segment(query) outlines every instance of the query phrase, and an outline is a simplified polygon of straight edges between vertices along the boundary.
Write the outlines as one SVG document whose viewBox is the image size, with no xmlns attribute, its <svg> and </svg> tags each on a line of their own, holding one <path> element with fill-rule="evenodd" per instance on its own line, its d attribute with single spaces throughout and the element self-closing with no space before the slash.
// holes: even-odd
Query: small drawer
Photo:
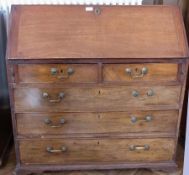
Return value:
<svg viewBox="0 0 189 175">
<path fill-rule="evenodd" d="M 176 133 L 177 122 L 178 118 L 178 111 L 132 111 L 130 112 L 118 112 L 96 113 L 51 113 L 35 114 L 37 113 L 32 114 L 28 113 L 29 114 L 16 114 L 17 126 L 17 130 L 19 135 L 51 135 L 56 134 L 54 135 L 73 134 L 90 134 L 113 133 L 141 133 L 163 132 Z"/>
<path fill-rule="evenodd" d="M 128 109 L 135 108 L 140 109 L 138 108 L 146 109 L 153 108 L 157 109 L 158 105 L 162 106 L 167 105 L 177 109 L 179 103 L 181 86 L 152 86 L 148 87 L 122 86 L 123 87 L 99 88 L 16 88 L 14 92 L 15 106 L 15 111 L 18 112 L 80 112 L 111 111 L 128 111 Z"/>
<path fill-rule="evenodd" d="M 18 66 L 18 79 L 19 83 L 93 83 L 97 82 L 98 76 L 98 68 L 96 64 L 21 64 L 19 65 Z"/>
<path fill-rule="evenodd" d="M 21 163 L 26 164 L 62 164 L 64 165 L 100 163 L 110 163 L 114 162 L 117 163 L 126 162 L 130 163 L 135 162 L 149 162 L 172 161 L 175 148 L 175 143 L 174 139 L 87 139 L 46 139 L 41 140 L 23 140 L 19 142 L 20 154 L 21 159 Z"/>
<path fill-rule="evenodd" d="M 178 64 L 162 64 L 156 63 L 158 64 L 105 64 L 103 67 L 103 78 L 104 82 L 119 82 L 140 81 L 176 81 L 178 76 Z"/>
</svg>

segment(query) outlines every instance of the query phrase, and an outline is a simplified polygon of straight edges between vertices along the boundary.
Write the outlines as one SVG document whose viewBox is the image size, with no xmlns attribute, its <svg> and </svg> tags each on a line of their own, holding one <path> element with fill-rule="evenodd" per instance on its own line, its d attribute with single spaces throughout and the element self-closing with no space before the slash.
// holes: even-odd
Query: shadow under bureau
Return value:
<svg viewBox="0 0 189 175">
<path fill-rule="evenodd" d="M 188 63 L 188 49 L 181 15 L 177 7 L 168 6 L 49 6 L 32 6 L 12 6 L 8 49 L 7 54 L 7 65 L 11 103 L 17 161 L 16 175 L 52 171 L 98 169 L 146 168 L 171 170 L 177 167 L 176 160 L 178 136 L 185 88 Z"/>
</svg>

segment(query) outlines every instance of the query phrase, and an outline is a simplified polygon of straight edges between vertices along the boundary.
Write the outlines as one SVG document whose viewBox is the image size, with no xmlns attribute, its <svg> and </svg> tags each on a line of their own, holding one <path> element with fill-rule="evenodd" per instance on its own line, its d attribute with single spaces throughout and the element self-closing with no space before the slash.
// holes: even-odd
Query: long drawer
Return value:
<svg viewBox="0 0 189 175">
<path fill-rule="evenodd" d="M 153 107 L 157 105 L 171 105 L 176 108 L 178 108 L 181 86 L 154 86 L 146 87 L 126 86 L 123 87 L 99 88 L 43 88 L 17 88 L 14 90 L 15 108 L 16 112 L 29 112 L 31 111 L 36 112 L 40 112 L 53 111 L 51 112 L 63 111 L 61 112 L 68 111 L 74 112 L 81 111 L 127 111 L 132 107 L 138 108 Z"/>
<path fill-rule="evenodd" d="M 139 133 L 144 132 L 148 133 L 155 132 L 164 132 L 175 133 L 177 124 L 178 116 L 178 111 L 135 111 L 131 112 L 118 112 L 96 113 L 47 113 L 39 114 L 41 113 L 35 114 L 37 113 L 29 114 L 16 114 L 17 126 L 18 134 L 21 135 L 48 135 L 53 134 L 57 135 L 68 134 L 78 134 L 117 133 Z"/>
<path fill-rule="evenodd" d="M 99 162 L 104 163 L 117 162 L 115 163 L 124 162 L 148 162 L 171 161 L 173 157 L 175 147 L 175 143 L 174 139 L 92 139 L 88 140 L 84 139 L 52 139 L 50 140 L 23 140 L 19 142 L 20 148 L 21 163 L 26 164 L 73 164 L 83 164 L 97 163 Z"/>
</svg>

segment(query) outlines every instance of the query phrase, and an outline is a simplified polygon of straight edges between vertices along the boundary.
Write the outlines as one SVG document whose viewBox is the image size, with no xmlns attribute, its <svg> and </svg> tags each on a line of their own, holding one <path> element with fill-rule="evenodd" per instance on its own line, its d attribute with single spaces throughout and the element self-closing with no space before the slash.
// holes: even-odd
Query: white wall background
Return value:
<svg viewBox="0 0 189 175">
<path fill-rule="evenodd" d="M 11 4 L 76 4 L 74 5 L 81 4 L 91 4 L 93 5 L 98 4 L 103 5 L 101 4 L 110 5 L 140 5 L 142 4 L 142 0 L 0 0 L 0 7 L 1 9 L 6 10 L 10 8 Z"/>
</svg>

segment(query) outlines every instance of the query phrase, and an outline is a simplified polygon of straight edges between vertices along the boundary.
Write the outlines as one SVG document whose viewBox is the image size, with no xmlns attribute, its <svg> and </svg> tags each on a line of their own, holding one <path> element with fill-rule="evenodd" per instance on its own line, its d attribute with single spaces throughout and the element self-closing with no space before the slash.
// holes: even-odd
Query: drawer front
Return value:
<svg viewBox="0 0 189 175">
<path fill-rule="evenodd" d="M 28 64 L 22 64 L 18 65 L 18 81 L 21 83 L 54 83 L 52 82 L 61 83 L 92 83 L 97 82 L 98 76 L 98 69 L 97 65 L 93 64 L 38 64 L 40 65 L 35 64 L 31 65 L 32 64 L 26 65 Z"/>
<path fill-rule="evenodd" d="M 164 86 L 142 87 L 135 87 L 129 86 L 127 87 L 101 88 L 66 88 L 62 89 L 56 88 L 54 89 L 50 88 L 46 89 L 32 88 L 18 88 L 14 90 L 15 108 L 16 112 L 28 112 L 32 111 L 37 112 L 43 112 L 50 111 L 48 112 L 67 111 L 73 112 L 92 111 L 128 111 L 131 107 L 140 108 L 150 107 L 152 108 L 156 105 L 170 105 L 174 107 L 174 108 L 178 108 L 179 99 L 181 86 Z"/>
<path fill-rule="evenodd" d="M 89 139 L 91 140 L 83 139 L 53 139 L 49 140 L 23 140 L 19 142 L 20 150 L 21 162 L 25 164 L 82 164 L 99 163 L 97 162 L 105 163 L 116 162 L 114 163 L 123 162 L 150 162 L 167 161 L 171 161 L 173 157 L 175 146 L 173 139 Z"/>
<path fill-rule="evenodd" d="M 105 82 L 111 82 L 138 81 L 176 81 L 178 76 L 178 64 L 160 64 L 156 63 L 158 64 L 105 64 L 103 67 L 103 78 Z"/>
<path fill-rule="evenodd" d="M 34 114 L 16 114 L 18 135 L 47 135 L 54 134 L 58 135 L 67 134 L 89 134 L 112 133 L 127 133 L 150 132 L 166 132 L 175 133 L 177 124 L 178 116 L 178 111 L 137 111 L 133 112 L 120 112 L 98 113 L 58 113 L 50 114 L 52 113 Z"/>
</svg>

